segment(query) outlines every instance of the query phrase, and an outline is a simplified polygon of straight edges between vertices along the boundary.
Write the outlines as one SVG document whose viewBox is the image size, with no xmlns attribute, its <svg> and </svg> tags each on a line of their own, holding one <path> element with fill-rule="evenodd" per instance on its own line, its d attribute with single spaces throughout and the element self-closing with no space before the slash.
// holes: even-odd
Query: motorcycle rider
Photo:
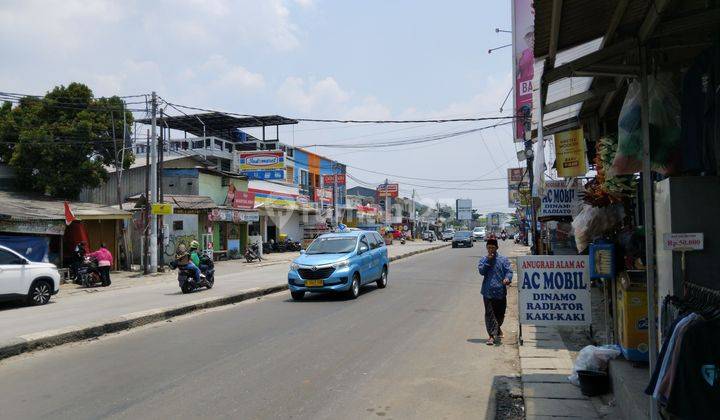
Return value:
<svg viewBox="0 0 720 420">
<path fill-rule="evenodd" d="M 175 256 L 175 260 L 177 263 L 179 268 L 187 270 L 192 271 L 196 283 L 199 283 L 201 274 L 199 267 L 194 263 L 191 252 L 188 252 L 186 245 L 182 243 L 177 246 Z M 195 256 L 197 259 L 199 265 L 199 257 Z"/>
<path fill-rule="evenodd" d="M 190 249 L 189 249 L 191 261 L 197 266 L 202 274 L 206 273 L 209 267 L 207 263 L 206 265 L 204 262 L 205 255 L 202 254 L 199 249 L 200 248 L 199 241 L 193 240 L 190 244 Z"/>
<path fill-rule="evenodd" d="M 107 248 L 106 243 L 101 243 L 100 248 L 97 250 L 87 255 L 87 257 L 94 258 L 98 261 L 98 271 L 101 276 L 104 285 L 111 285 L 110 275 L 110 271 L 113 261 L 113 256 Z"/>
</svg>

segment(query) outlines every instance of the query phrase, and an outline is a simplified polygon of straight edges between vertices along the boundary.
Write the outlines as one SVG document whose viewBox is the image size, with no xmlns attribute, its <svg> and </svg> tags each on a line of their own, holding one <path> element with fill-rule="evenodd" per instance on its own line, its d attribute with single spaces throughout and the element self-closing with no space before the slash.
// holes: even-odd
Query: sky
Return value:
<svg viewBox="0 0 720 420">
<path fill-rule="evenodd" d="M 111 0 L 4 0 L 0 6 L 0 50 L 4 51 L 0 69 L 0 91 L 41 95 L 57 85 L 79 82 L 87 84 L 97 96 L 145 94 L 155 90 L 167 102 L 253 115 L 277 114 L 295 118 L 350 119 L 399 119 L 466 118 L 501 115 L 499 109 L 511 86 L 511 52 L 509 47 L 488 54 L 488 49 L 510 43 L 510 33 L 495 32 L 495 28 L 510 29 L 510 2 L 503 1 L 451 0 L 443 2 L 424 0 Z M 479 212 L 507 211 L 506 168 L 518 165 L 510 126 L 501 126 L 436 142 L 385 149 L 374 147 L 357 150 L 317 147 L 309 149 L 348 165 L 348 173 L 363 183 L 399 182 L 402 196 L 410 196 L 415 188 L 416 198 L 425 203 L 454 203 L 455 198 L 470 198 Z M 385 125 L 305 123 L 280 128 L 280 141 L 295 145 L 371 143 L 467 130 L 492 125 L 491 121 L 438 124 Z M 510 115 L 511 99 L 502 115 Z M 437 180 L 474 180 L 470 182 L 450 182 Z"/>
</svg>

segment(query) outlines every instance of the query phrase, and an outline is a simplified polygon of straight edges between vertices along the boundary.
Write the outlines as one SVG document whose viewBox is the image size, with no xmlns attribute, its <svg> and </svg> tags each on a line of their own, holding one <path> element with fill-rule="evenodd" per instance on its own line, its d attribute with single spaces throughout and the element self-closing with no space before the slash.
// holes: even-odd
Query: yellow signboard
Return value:
<svg viewBox="0 0 720 420">
<path fill-rule="evenodd" d="M 169 215 L 173 214 L 173 208 L 172 204 L 160 203 L 153 203 L 151 209 L 151 213 L 157 215 Z"/>
<path fill-rule="evenodd" d="M 556 160 L 555 166 L 560 177 L 572 177 L 583 176 L 587 173 L 586 146 L 583 133 L 583 128 L 559 133 L 554 135 Z"/>
</svg>

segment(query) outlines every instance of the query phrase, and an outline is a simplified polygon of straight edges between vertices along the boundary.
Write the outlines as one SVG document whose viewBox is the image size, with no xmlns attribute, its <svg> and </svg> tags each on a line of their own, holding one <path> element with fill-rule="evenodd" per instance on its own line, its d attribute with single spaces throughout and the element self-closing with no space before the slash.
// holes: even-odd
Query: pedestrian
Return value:
<svg viewBox="0 0 720 420">
<path fill-rule="evenodd" d="M 510 262 L 508 258 L 498 253 L 498 244 L 497 239 L 488 239 L 486 246 L 488 254 L 480 259 L 478 267 L 480 275 L 484 277 L 481 290 L 485 309 L 485 323 L 489 338 L 485 344 L 492 345 L 504 337 L 503 331 L 501 329 L 505 315 L 507 303 L 507 287 L 511 282 L 513 274 Z"/>
<path fill-rule="evenodd" d="M 89 254 L 88 253 L 88 257 L 94 257 L 98 262 L 98 270 L 100 273 L 102 280 L 104 286 L 108 286 L 111 284 L 110 275 L 110 271 L 113 261 L 113 256 L 107 248 L 105 243 L 101 243 L 100 248 L 96 251 Z"/>
</svg>

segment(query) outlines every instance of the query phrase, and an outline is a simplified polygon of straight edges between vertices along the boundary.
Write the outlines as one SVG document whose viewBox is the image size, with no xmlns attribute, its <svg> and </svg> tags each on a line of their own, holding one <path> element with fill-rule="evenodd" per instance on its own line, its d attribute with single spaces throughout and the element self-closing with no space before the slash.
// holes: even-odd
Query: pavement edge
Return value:
<svg viewBox="0 0 720 420">
<path fill-rule="evenodd" d="M 95 324 L 67 327 L 62 329 L 46 331 L 13 338 L 0 343 L 0 360 L 8 358 L 32 351 L 47 349 L 64 344 L 86 340 L 162 321 L 190 313 L 195 311 L 228 305 L 259 297 L 284 291 L 288 288 L 287 283 L 269 287 L 252 289 L 216 298 L 208 298 L 180 306 L 168 308 L 152 309 L 125 315 Z M 448 244 L 440 245 L 391 257 L 391 262 L 419 254 L 434 251 L 449 246 Z"/>
</svg>

